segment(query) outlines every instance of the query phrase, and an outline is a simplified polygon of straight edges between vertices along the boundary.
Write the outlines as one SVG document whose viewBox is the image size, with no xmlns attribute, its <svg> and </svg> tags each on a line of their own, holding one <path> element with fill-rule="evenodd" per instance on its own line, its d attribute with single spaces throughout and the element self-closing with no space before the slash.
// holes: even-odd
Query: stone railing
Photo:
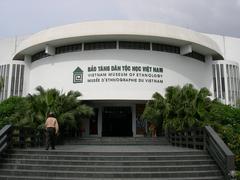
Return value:
<svg viewBox="0 0 240 180">
<path fill-rule="evenodd" d="M 234 173 L 235 172 L 234 155 L 231 151 L 215 131 L 209 126 L 205 126 L 204 128 L 197 128 L 181 132 L 171 131 L 167 131 L 166 134 L 167 138 L 172 145 L 190 148 L 198 149 L 207 150 L 212 157 L 216 162 L 225 176 L 225 179 L 233 179 Z"/>
<path fill-rule="evenodd" d="M 10 143 L 12 135 L 12 127 L 11 125 L 7 125 L 3 127 L 0 131 L 0 154 L 1 154 L 9 147 L 11 143 Z"/>
</svg>

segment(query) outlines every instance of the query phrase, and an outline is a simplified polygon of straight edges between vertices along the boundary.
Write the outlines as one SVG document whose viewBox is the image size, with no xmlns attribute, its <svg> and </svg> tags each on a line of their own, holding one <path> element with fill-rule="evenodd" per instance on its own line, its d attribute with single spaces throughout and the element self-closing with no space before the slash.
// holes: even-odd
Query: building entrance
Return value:
<svg viewBox="0 0 240 180">
<path fill-rule="evenodd" d="M 132 112 L 131 107 L 105 107 L 103 108 L 102 119 L 102 136 L 133 136 L 132 127 Z"/>
</svg>

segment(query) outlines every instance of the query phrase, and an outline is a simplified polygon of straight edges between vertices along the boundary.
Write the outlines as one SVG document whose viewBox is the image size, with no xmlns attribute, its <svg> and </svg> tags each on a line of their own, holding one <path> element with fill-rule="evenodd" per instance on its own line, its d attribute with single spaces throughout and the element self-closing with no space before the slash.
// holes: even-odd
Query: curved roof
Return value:
<svg viewBox="0 0 240 180">
<path fill-rule="evenodd" d="M 29 37 L 23 41 L 18 48 L 13 58 L 14 59 L 23 59 L 23 55 L 32 55 L 44 49 L 46 45 L 59 46 L 73 43 L 82 42 L 95 41 L 118 40 L 158 42 L 167 44 L 172 45 L 181 46 L 191 44 L 193 51 L 196 51 L 205 55 L 216 55 L 222 58 L 222 53 L 216 42 L 204 35 L 198 32 L 183 28 L 175 26 L 158 23 L 151 22 L 135 21 L 120 21 L 105 21 L 87 22 L 72 24 L 56 27 L 41 31 Z"/>
</svg>

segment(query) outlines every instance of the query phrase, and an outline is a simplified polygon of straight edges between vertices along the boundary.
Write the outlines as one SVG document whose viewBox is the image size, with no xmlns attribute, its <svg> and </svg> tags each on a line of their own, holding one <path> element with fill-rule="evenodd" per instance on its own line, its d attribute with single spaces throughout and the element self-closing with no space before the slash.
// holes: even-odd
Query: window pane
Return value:
<svg viewBox="0 0 240 180">
<path fill-rule="evenodd" d="M 131 49 L 146 50 L 150 50 L 150 43 L 148 42 L 134 42 L 124 41 L 120 41 L 119 44 L 119 49 Z"/>
</svg>

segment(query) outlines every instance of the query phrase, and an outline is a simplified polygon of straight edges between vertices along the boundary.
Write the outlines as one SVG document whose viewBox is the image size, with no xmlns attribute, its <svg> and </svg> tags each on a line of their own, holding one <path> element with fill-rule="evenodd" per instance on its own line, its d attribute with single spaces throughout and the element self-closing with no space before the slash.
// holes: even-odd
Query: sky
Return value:
<svg viewBox="0 0 240 180">
<path fill-rule="evenodd" d="M 206 33 L 223 35 L 235 37 L 240 37 L 240 0 L 0 0 L 0 37 L 8 37 L 32 34 L 51 27 L 74 23 L 87 21 L 106 20 L 137 20 L 157 22 L 179 26 Z"/>
</svg>

